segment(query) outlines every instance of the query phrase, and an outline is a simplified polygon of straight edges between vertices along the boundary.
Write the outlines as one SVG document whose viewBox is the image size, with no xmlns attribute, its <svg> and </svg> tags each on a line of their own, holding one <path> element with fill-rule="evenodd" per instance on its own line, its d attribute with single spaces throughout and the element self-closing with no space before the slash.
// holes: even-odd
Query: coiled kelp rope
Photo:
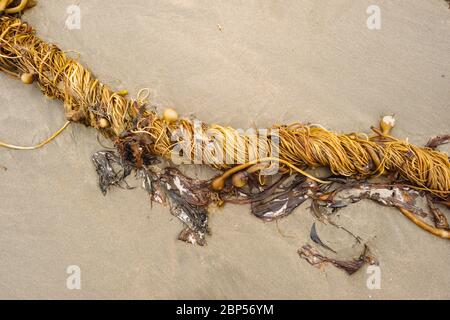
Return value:
<svg viewBox="0 0 450 320">
<path fill-rule="evenodd" d="M 153 154 L 169 158 L 175 145 L 187 141 L 191 143 L 189 151 L 194 159 L 194 150 L 199 147 L 211 165 L 219 169 L 227 169 L 233 166 L 214 161 L 219 153 L 226 157 L 239 155 L 240 164 L 257 158 L 258 154 L 253 154 L 252 141 L 241 132 L 233 128 L 216 125 L 209 126 L 203 125 L 205 129 L 216 131 L 227 139 L 242 141 L 244 144 L 235 144 L 235 148 L 224 150 L 223 143 L 215 140 L 205 133 L 194 139 L 194 126 L 191 121 L 183 119 L 167 122 L 154 111 L 144 109 L 144 102 L 139 99 L 135 100 L 126 98 L 125 92 L 115 92 L 92 75 L 90 71 L 57 47 L 38 38 L 31 26 L 17 18 L 3 15 L 0 19 L 0 70 L 27 83 L 35 80 L 44 94 L 49 97 L 60 99 L 64 102 L 65 113 L 69 121 L 80 122 L 95 128 L 116 141 L 130 135 L 141 136 L 147 147 Z M 328 167 L 333 174 L 351 177 L 369 177 L 389 172 L 395 172 L 415 186 L 432 192 L 440 197 L 447 197 L 450 189 L 450 162 L 447 154 L 428 148 L 419 147 L 380 132 L 371 137 L 363 134 L 337 134 L 318 126 L 296 123 L 289 125 L 275 125 L 272 129 L 277 129 L 279 142 L 276 152 L 281 162 L 289 164 L 283 168 L 296 167 Z M 274 147 L 267 137 L 257 137 L 258 147 L 270 154 Z M 181 127 L 191 140 L 181 139 L 174 143 L 172 133 Z M 199 140 L 206 143 L 194 146 Z"/>
</svg>

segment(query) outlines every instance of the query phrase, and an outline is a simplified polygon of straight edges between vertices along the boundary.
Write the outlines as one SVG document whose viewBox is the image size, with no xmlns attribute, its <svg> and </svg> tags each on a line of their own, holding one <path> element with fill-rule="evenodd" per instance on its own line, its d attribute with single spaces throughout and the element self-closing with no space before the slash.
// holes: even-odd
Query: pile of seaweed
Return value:
<svg viewBox="0 0 450 320">
<path fill-rule="evenodd" d="M 249 204 L 253 215 L 265 221 L 277 221 L 293 213 L 294 209 L 308 201 L 316 222 L 311 226 L 310 243 L 300 247 L 298 254 L 312 265 L 319 266 L 329 263 L 352 274 L 366 263 L 377 264 L 366 241 L 338 223 L 336 217 L 339 211 L 352 204 L 365 199 L 396 208 L 411 221 L 421 228 L 441 238 L 450 239 L 450 227 L 441 208 L 450 207 L 450 164 L 448 155 L 435 149 L 440 145 L 449 141 L 450 135 L 431 139 L 425 147 L 419 147 L 390 135 L 394 122 L 394 118 L 384 117 L 373 136 L 361 133 L 340 134 L 329 131 L 321 126 L 299 123 L 272 126 L 279 134 L 278 158 L 268 157 L 252 160 L 249 153 L 251 141 L 242 136 L 239 130 L 214 124 L 203 126 L 244 143 L 228 151 L 220 142 L 202 134 L 200 141 L 210 141 L 200 147 L 206 153 L 211 166 L 225 172 L 209 180 L 202 180 L 189 177 L 171 164 L 169 159 L 175 146 L 172 133 L 183 128 L 188 138 L 195 135 L 195 126 L 185 118 L 180 118 L 174 109 L 166 109 L 162 117 L 155 110 L 147 109 L 146 98 L 129 99 L 126 91 L 115 91 L 95 78 L 89 70 L 56 46 L 37 37 L 34 29 L 20 18 L 22 12 L 36 3 L 31 0 L 0 0 L 0 71 L 21 80 L 26 86 L 36 82 L 45 96 L 62 100 L 68 122 L 50 138 L 35 146 L 26 147 L 0 142 L 0 146 L 18 150 L 33 150 L 48 144 L 72 122 L 82 123 L 95 128 L 114 142 L 116 149 L 99 151 L 92 158 L 99 176 L 101 190 L 105 195 L 112 187 L 131 188 L 126 179 L 133 174 L 140 179 L 152 202 L 157 202 L 169 207 L 171 213 L 183 222 L 184 228 L 179 235 L 179 239 L 192 244 L 205 245 L 209 234 L 208 215 L 212 207 L 220 207 L 227 203 Z M 342 230 L 352 236 L 361 249 L 357 256 L 342 260 L 331 244 L 318 235 L 316 223 L 322 223 Z M 242 152 L 242 165 L 231 166 L 217 163 L 215 154 L 228 155 Z M 263 176 L 261 170 L 268 161 L 276 161 L 282 169 L 277 175 Z M 324 180 L 318 179 L 303 170 L 325 166 L 332 173 Z M 266 151 L 273 151 L 269 137 L 257 138 Z M 188 139 L 175 144 L 188 143 L 189 150 L 194 150 L 195 139 Z"/>
<path fill-rule="evenodd" d="M 127 189 L 131 188 L 126 180 L 132 174 L 141 181 L 144 189 L 148 192 L 151 202 L 156 202 L 169 207 L 171 214 L 181 220 L 184 226 L 177 239 L 190 243 L 204 246 L 210 233 L 208 222 L 211 208 L 220 207 L 227 203 L 249 205 L 251 213 L 258 218 L 268 222 L 279 220 L 293 213 L 297 207 L 308 201 L 310 210 L 316 220 L 311 227 L 310 236 L 311 243 L 306 244 L 298 250 L 299 256 L 314 266 L 320 267 L 328 262 L 352 275 L 365 264 L 378 264 L 365 241 L 337 222 L 336 215 L 343 209 L 362 200 L 370 200 L 384 206 L 397 208 L 412 221 L 422 228 L 443 237 L 448 236 L 450 228 L 446 217 L 439 207 L 450 207 L 450 202 L 427 191 L 413 189 L 394 175 L 386 177 L 383 181 L 359 180 L 341 176 L 330 176 L 326 179 L 332 183 L 323 184 L 300 174 L 280 174 L 261 178 L 260 173 L 245 171 L 246 184 L 238 188 L 229 181 L 221 191 L 214 191 L 210 186 L 214 179 L 204 180 L 191 178 L 163 159 L 142 150 L 135 139 L 124 138 L 116 142 L 116 150 L 104 150 L 96 152 L 92 157 L 99 179 L 100 189 L 104 195 L 114 186 Z M 357 256 L 346 259 L 338 259 L 339 253 L 318 235 L 316 223 L 328 225 L 342 230 L 350 235 L 361 250 Z M 441 136 L 430 140 L 426 147 L 435 148 L 450 141 L 450 136 Z"/>
</svg>

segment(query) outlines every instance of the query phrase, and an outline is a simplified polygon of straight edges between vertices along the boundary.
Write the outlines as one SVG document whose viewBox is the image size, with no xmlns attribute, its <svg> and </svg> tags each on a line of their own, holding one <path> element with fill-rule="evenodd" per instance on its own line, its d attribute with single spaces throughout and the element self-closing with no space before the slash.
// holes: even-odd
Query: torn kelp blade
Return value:
<svg viewBox="0 0 450 320">
<path fill-rule="evenodd" d="M 184 223 L 186 227 L 180 234 L 179 239 L 191 243 L 202 245 L 206 244 L 205 236 L 209 232 L 207 224 L 208 220 L 207 207 L 210 202 L 209 190 L 207 182 L 189 178 L 184 175 L 178 170 L 174 168 L 167 168 L 162 170 L 158 173 L 153 172 L 144 164 L 137 171 L 137 177 L 142 179 L 143 187 L 150 195 L 152 200 L 170 206 L 170 212 Z M 125 158 L 114 152 L 110 151 L 98 151 L 91 157 L 99 177 L 99 186 L 103 194 L 107 193 L 111 186 L 117 186 L 122 187 L 122 183 L 126 185 L 125 178 L 130 175 L 136 164 L 136 161 L 130 157 L 130 153 L 124 153 L 129 158 Z M 157 159 L 151 159 L 147 157 L 147 163 L 158 163 Z"/>
<path fill-rule="evenodd" d="M 167 195 L 171 213 L 183 222 L 189 230 L 183 230 L 178 239 L 194 244 L 205 245 L 206 243 L 205 236 L 209 232 L 207 224 L 208 222 L 208 213 L 205 207 L 197 206 L 189 204 L 183 197 L 179 196 L 176 191 L 166 189 Z"/>
<path fill-rule="evenodd" d="M 308 192 L 313 189 L 317 189 L 318 187 L 317 183 L 298 175 L 297 175 L 290 181 L 286 181 L 286 179 L 282 179 L 281 181 L 266 189 L 262 192 L 252 196 L 251 203 L 251 210 L 254 215 L 266 221 L 272 221 L 288 215 L 296 208 L 308 199 Z"/>
<path fill-rule="evenodd" d="M 351 275 L 358 271 L 364 264 L 378 264 L 375 260 L 370 254 L 369 248 L 365 244 L 363 251 L 358 258 L 352 258 L 348 260 L 338 260 L 330 258 L 321 254 L 319 251 L 308 244 L 306 244 L 300 249 L 298 251 L 299 256 L 304 259 L 310 264 L 315 267 L 319 268 L 327 263 L 331 263 L 336 267 L 346 272 Z"/>
<path fill-rule="evenodd" d="M 441 145 L 446 144 L 450 142 L 450 135 L 445 135 L 441 136 L 438 136 L 431 139 L 430 139 L 426 145 L 426 147 L 433 149 L 435 149 Z"/>
<path fill-rule="evenodd" d="M 125 164 L 122 160 L 116 153 L 109 151 L 98 151 L 92 155 L 92 160 L 99 178 L 99 186 L 104 196 L 112 185 L 120 186 L 126 177 L 131 173 L 132 169 L 130 165 Z M 118 170 L 114 168 L 114 164 L 118 165 L 121 168 Z"/>
<path fill-rule="evenodd" d="M 143 178 L 144 187 L 149 193 L 152 200 L 169 206 L 171 214 L 183 222 L 186 227 L 179 235 L 179 239 L 192 244 L 205 245 L 206 241 L 205 237 L 209 233 L 208 222 L 208 214 L 207 207 L 210 203 L 208 194 L 209 192 L 204 181 L 188 178 L 178 170 L 174 168 L 166 168 L 157 173 L 144 169 L 139 170 L 139 176 Z"/>
</svg>

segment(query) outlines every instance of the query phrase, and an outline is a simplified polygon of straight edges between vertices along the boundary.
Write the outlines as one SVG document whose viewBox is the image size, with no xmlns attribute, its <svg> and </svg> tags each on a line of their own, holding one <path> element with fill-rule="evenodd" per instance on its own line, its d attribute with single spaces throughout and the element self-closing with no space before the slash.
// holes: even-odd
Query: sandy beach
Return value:
<svg viewBox="0 0 450 320">
<path fill-rule="evenodd" d="M 39 36 L 76 56 L 101 80 L 116 89 L 128 89 L 133 97 L 142 88 L 150 88 L 152 104 L 159 108 L 172 107 L 184 115 L 192 115 L 209 123 L 218 123 L 244 129 L 298 121 L 316 123 L 336 132 L 369 132 L 383 115 L 394 114 L 397 122 L 393 135 L 423 146 L 431 136 L 450 133 L 450 9 L 444 0 L 358 0 L 211 1 L 177 0 L 157 1 L 79 0 L 81 29 L 70 29 L 66 25 L 71 0 L 40 0 L 37 6 L 24 14 L 23 19 L 36 29 Z M 92 153 L 102 149 L 94 129 L 74 124 L 45 148 L 34 151 L 0 150 L 0 298 L 13 299 L 422 299 L 450 299 L 450 243 L 422 231 L 394 209 L 363 201 L 341 211 L 338 221 L 369 244 L 380 263 L 381 289 L 368 289 L 366 266 L 351 276 L 331 266 L 317 269 L 298 257 L 297 251 L 303 244 L 310 243 L 309 234 L 314 218 L 306 203 L 277 223 L 265 223 L 251 215 L 249 206 L 228 205 L 210 214 L 211 233 L 204 248 L 176 240 L 183 224 L 170 214 L 168 208 L 151 202 L 137 180 L 129 179 L 134 190 L 114 189 L 105 196 L 99 190 L 97 176 L 91 160 Z M 2 73 L 0 77 L 0 140 L 22 145 L 37 144 L 65 124 L 62 102 L 46 99 L 36 86 L 28 86 Z M 318 231 L 338 247 L 345 248 L 350 240 L 326 225 L 317 224 Z M 78 265 L 81 271 L 81 290 L 69 290 L 66 285 L 67 266 Z M 381 14 L 381 29 L 369 30 L 367 7 L 377 4 Z M 193 176 L 204 177 L 213 175 L 212 169 L 198 166 L 185 168 Z M 439 148 L 449 153 L 449 145 Z"/>
</svg>

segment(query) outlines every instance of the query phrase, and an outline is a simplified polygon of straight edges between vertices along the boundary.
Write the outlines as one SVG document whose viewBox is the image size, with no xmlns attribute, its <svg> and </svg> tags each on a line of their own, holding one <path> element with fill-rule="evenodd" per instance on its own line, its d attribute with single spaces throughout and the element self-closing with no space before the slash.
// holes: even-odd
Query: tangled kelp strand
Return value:
<svg viewBox="0 0 450 320">
<path fill-rule="evenodd" d="M 193 140 L 195 129 L 192 122 L 182 118 L 173 117 L 169 122 L 152 110 L 143 110 L 140 101 L 127 99 L 122 92 L 115 92 L 95 78 L 91 72 L 74 59 L 69 57 L 57 47 L 38 38 L 31 27 L 17 18 L 3 15 L 0 19 L 0 69 L 9 74 L 18 77 L 24 73 L 31 73 L 35 75 L 35 81 L 46 96 L 56 98 L 64 101 L 66 117 L 71 121 L 84 123 L 98 129 L 104 134 L 114 139 L 119 147 L 124 137 L 134 136 L 139 138 L 143 155 L 150 154 L 171 158 L 175 146 L 184 143 L 191 154 L 187 155 L 190 159 L 195 159 L 195 150 L 199 148 L 207 163 L 216 168 L 224 170 L 234 166 L 218 161 L 217 155 L 221 154 L 230 158 L 239 153 L 238 163 L 244 164 L 255 160 L 252 151 L 253 141 L 234 128 L 217 125 L 204 125 L 204 129 L 213 131 L 230 141 L 242 141 L 230 150 L 226 149 L 220 139 L 213 139 L 205 132 L 195 132 L 201 138 Z M 349 177 L 365 178 L 390 172 L 398 172 L 401 177 L 417 187 L 425 189 L 445 198 L 450 194 L 450 163 L 447 155 L 433 149 L 419 147 L 393 137 L 380 131 L 371 137 L 363 134 L 339 134 L 326 130 L 322 126 L 294 123 L 289 125 L 274 125 L 272 129 L 276 131 L 279 138 L 279 145 L 275 148 L 268 137 L 255 136 L 261 149 L 267 154 L 278 154 L 277 159 L 285 170 L 305 173 L 302 168 L 328 167 L 333 174 Z M 174 142 L 172 133 L 182 128 L 185 135 Z M 194 146 L 197 140 L 210 142 Z M 218 188 L 223 186 L 222 180 L 214 180 L 220 182 Z"/>
<path fill-rule="evenodd" d="M 0 142 L 0 146 L 16 150 L 35 150 L 43 147 L 49 143 L 57 137 L 70 125 L 70 121 L 68 121 L 57 131 L 48 138 L 34 146 L 20 146 L 11 144 L 1 141 Z"/>
</svg>

